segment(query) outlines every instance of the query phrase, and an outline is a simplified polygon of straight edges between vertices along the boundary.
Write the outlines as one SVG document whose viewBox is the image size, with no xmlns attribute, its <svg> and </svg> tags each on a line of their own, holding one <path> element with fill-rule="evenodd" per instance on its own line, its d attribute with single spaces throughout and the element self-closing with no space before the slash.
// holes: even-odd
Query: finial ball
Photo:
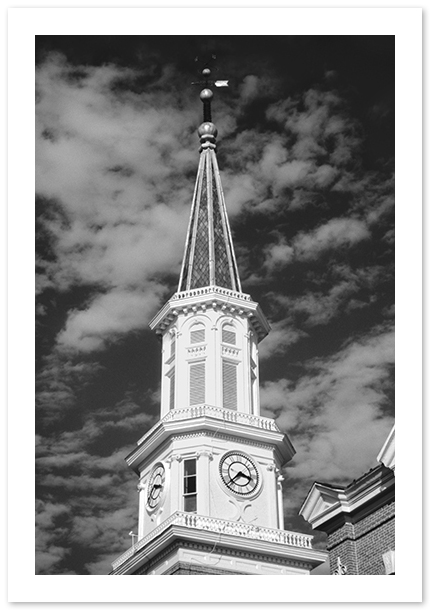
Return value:
<svg viewBox="0 0 430 610">
<path fill-rule="evenodd" d="M 203 102 L 210 101 L 213 97 L 213 92 L 209 89 L 206 88 L 202 90 L 200 94 L 200 98 L 202 101 Z"/>
<path fill-rule="evenodd" d="M 204 136 L 208 135 L 216 137 L 217 133 L 217 130 L 215 126 L 212 122 L 205 122 L 200 125 L 198 132 L 199 136 Z"/>
<path fill-rule="evenodd" d="M 202 75 L 207 78 L 208 77 L 210 76 L 211 72 L 212 71 L 208 68 L 204 68 L 202 71 Z"/>
</svg>

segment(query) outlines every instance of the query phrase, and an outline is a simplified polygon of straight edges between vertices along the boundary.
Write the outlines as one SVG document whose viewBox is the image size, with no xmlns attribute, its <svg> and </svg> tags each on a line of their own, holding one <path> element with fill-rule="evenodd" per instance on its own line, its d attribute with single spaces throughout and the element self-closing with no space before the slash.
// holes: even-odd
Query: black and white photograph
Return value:
<svg viewBox="0 0 430 610">
<path fill-rule="evenodd" d="M 344 545 L 335 542 L 327 574 L 342 566 L 351 574 L 385 574 L 384 556 L 394 550 L 394 475 L 390 465 L 376 460 L 394 424 L 394 37 L 379 36 L 37 36 L 36 41 L 37 414 L 37 571 L 41 574 L 95 574 L 120 573 L 260 573 L 294 574 L 324 565 L 324 552 L 334 517 L 340 520 L 330 538 L 353 537 Z M 332 509 L 322 520 L 319 507 L 306 506 L 307 520 L 298 512 L 316 480 L 310 499 Z M 369 498 L 355 506 L 357 493 L 365 494 L 368 485 L 376 516 L 367 518 Z M 381 539 L 377 557 L 367 557 L 377 537 Z M 168 536 L 172 522 L 181 529 L 180 537 Z M 363 546 L 363 559 L 353 560 L 357 545 Z M 383 498 L 373 499 L 374 487 L 380 485 Z M 297 542 L 276 532 L 285 529 Z"/>
<path fill-rule="evenodd" d="M 397 212 L 396 35 L 381 34 L 287 34 L 218 33 L 207 10 L 195 23 L 195 33 L 146 34 L 38 34 L 34 35 L 35 139 L 35 576 L 209 575 L 226 576 L 395 576 L 395 418 L 398 414 L 395 381 L 395 292 Z"/>
</svg>

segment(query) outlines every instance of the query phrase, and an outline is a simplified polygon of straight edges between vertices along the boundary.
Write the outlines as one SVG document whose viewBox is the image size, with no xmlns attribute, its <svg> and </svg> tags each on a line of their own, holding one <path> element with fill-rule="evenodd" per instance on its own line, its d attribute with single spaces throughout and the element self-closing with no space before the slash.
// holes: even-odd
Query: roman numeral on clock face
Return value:
<svg viewBox="0 0 430 610">
<path fill-rule="evenodd" d="M 150 509 L 154 509 L 159 503 L 161 499 L 164 488 L 165 480 L 165 470 L 163 465 L 160 464 L 154 468 L 151 474 L 148 485 L 147 496 L 147 504 Z"/>
<path fill-rule="evenodd" d="M 234 451 L 225 455 L 221 460 L 219 468 L 221 478 L 224 484 L 228 489 L 236 494 L 244 496 L 251 495 L 258 489 L 260 479 L 257 467 L 253 460 L 246 454 L 238 451 Z"/>
</svg>

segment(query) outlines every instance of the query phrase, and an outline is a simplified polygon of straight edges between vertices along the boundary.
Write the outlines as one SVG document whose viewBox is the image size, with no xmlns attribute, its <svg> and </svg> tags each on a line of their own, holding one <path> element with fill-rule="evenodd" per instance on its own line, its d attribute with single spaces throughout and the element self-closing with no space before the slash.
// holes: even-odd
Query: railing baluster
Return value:
<svg viewBox="0 0 430 610">
<path fill-rule="evenodd" d="M 226 520 L 218 519 L 196 514 L 177 511 L 152 531 L 124 553 L 116 560 L 112 564 L 114 571 L 158 535 L 172 524 L 178 525 L 192 529 L 201 529 L 218 533 L 222 533 L 244 537 L 297 547 L 312 548 L 311 540 L 314 536 L 302 535 L 287 531 L 261 527 L 256 525 L 240 523 Z"/>
<path fill-rule="evenodd" d="M 159 427 L 164 423 L 174 420 L 192 419 L 207 416 L 226 421 L 257 427 L 261 429 L 277 432 L 281 431 L 274 420 L 245 413 L 221 408 L 208 405 L 200 405 L 195 407 L 171 410 L 150 430 L 137 442 L 139 446 Z"/>
</svg>

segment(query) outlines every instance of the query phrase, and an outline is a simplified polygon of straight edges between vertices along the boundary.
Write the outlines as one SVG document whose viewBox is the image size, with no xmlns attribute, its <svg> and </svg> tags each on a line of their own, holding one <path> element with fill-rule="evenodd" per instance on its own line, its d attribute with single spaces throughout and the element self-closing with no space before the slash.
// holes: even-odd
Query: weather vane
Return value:
<svg viewBox="0 0 430 610">
<path fill-rule="evenodd" d="M 204 87 L 200 93 L 200 97 L 203 103 L 203 122 L 211 122 L 211 101 L 213 97 L 213 92 L 210 87 L 214 86 L 218 88 L 224 87 L 228 87 L 228 80 L 215 80 L 215 81 L 211 79 L 211 70 L 206 64 L 201 73 L 204 80 L 197 81 L 190 83 L 193 85 L 198 85 Z M 215 59 L 214 54 L 211 59 Z"/>
</svg>

